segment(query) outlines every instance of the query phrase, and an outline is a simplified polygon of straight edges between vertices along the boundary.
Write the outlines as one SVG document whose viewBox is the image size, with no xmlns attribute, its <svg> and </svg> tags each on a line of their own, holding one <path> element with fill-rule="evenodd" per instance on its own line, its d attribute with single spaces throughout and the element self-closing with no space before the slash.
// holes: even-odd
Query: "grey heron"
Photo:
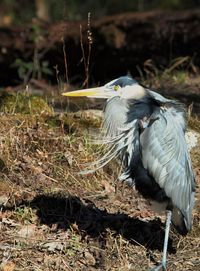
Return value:
<svg viewBox="0 0 200 271">
<path fill-rule="evenodd" d="M 115 157 L 119 157 L 122 163 L 123 169 L 123 173 L 118 179 L 134 184 L 136 188 L 145 198 L 149 198 L 161 204 L 164 204 L 167 211 L 164 246 L 163 247 L 163 256 L 161 264 L 153 270 L 166 269 L 166 263 L 167 249 L 170 225 L 171 221 L 179 233 L 184 235 L 192 229 L 192 211 L 194 204 L 195 180 L 190 157 L 185 139 L 186 121 L 185 106 L 177 101 L 168 99 L 157 93 L 141 85 L 135 80 L 128 76 L 123 76 L 108 83 L 102 87 L 80 90 L 64 93 L 65 96 L 83 96 L 107 99 L 104 114 L 103 127 L 105 131 L 105 136 L 100 142 L 109 146 L 107 153 L 99 160 L 93 164 L 96 169 L 102 167 Z"/>
</svg>

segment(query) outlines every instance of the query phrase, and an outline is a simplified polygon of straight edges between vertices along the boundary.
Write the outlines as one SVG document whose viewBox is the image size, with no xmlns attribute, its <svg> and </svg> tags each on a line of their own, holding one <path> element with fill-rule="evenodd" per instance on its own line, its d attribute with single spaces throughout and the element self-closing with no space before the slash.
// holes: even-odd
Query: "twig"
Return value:
<svg viewBox="0 0 200 271">
<path fill-rule="evenodd" d="M 81 47 L 83 58 L 82 57 L 83 61 L 85 70 L 86 72 L 86 64 L 85 53 L 83 45 L 83 41 L 82 30 L 82 25 L 80 25 L 80 41 Z"/>
<path fill-rule="evenodd" d="M 59 88 L 60 84 L 59 75 L 58 77 L 59 74 L 58 65 L 55 65 L 54 67 L 56 74 L 56 78 L 58 86 L 58 91 L 60 91 Z"/>
<path fill-rule="evenodd" d="M 87 32 L 88 46 L 88 51 L 87 60 L 86 58 L 83 43 L 82 29 L 82 25 L 80 25 L 80 37 L 81 47 L 83 58 L 85 73 L 86 78 L 85 79 L 83 83 L 82 87 L 88 87 L 89 81 L 89 69 L 91 53 L 92 46 L 93 40 L 92 40 L 91 23 L 91 14 L 89 11 L 88 16 L 88 25 L 87 23 L 88 28 Z"/>
<path fill-rule="evenodd" d="M 188 120 L 190 120 L 192 115 L 193 107 L 194 103 L 192 102 L 188 107 Z"/>
<path fill-rule="evenodd" d="M 65 69 L 65 73 L 67 85 L 69 83 L 68 72 L 67 58 L 66 54 L 65 45 L 65 41 L 63 37 L 62 36 L 63 50 L 64 59 Z"/>
<path fill-rule="evenodd" d="M 56 183 L 59 183 L 59 181 L 43 173 L 41 173 L 42 176 Z"/>
</svg>

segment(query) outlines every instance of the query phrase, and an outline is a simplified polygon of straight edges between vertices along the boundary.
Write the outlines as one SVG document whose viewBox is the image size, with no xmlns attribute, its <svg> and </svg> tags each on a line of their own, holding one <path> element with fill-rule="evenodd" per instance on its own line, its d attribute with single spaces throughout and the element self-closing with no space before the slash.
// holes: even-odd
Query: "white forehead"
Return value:
<svg viewBox="0 0 200 271">
<path fill-rule="evenodd" d="M 145 90 L 143 86 L 142 88 L 142 86 L 138 84 L 133 84 L 135 85 L 127 86 L 125 87 L 120 89 L 118 92 L 119 92 L 119 96 L 125 99 L 137 99 L 135 100 L 141 99 L 146 95 L 146 91 Z"/>
</svg>

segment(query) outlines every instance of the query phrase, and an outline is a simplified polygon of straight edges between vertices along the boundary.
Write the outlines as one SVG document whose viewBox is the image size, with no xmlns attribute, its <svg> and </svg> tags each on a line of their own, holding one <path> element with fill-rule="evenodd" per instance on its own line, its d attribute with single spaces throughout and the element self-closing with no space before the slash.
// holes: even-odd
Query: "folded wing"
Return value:
<svg viewBox="0 0 200 271">
<path fill-rule="evenodd" d="M 182 214 L 187 230 L 190 230 L 192 225 L 192 211 L 194 203 L 194 193 L 195 187 L 194 176 L 188 151 L 184 132 L 185 126 L 183 121 L 176 111 L 174 105 L 167 104 L 167 106 L 158 108 L 151 116 L 147 127 L 145 128 L 140 137 L 141 151 L 143 165 L 171 200 L 173 205 Z"/>
</svg>

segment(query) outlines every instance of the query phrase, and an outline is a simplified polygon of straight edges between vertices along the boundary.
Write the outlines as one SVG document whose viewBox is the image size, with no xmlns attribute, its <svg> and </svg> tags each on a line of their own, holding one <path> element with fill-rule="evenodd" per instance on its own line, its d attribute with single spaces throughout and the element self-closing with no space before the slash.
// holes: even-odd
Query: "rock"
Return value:
<svg viewBox="0 0 200 271">
<path fill-rule="evenodd" d="M 64 247 L 63 243 L 62 242 L 54 241 L 53 241 L 51 242 L 46 243 L 42 246 L 45 248 L 50 252 L 55 252 L 56 250 L 58 251 L 62 251 Z"/>
<path fill-rule="evenodd" d="M 34 225 L 24 225 L 18 232 L 18 236 L 24 238 L 28 238 L 33 237 L 36 233 L 36 226 Z"/>
<path fill-rule="evenodd" d="M 185 135 L 186 140 L 188 147 L 189 151 L 196 146 L 197 146 L 198 142 L 198 138 L 200 137 L 198 133 L 194 131 L 190 130 L 191 131 L 187 131 Z"/>
</svg>

